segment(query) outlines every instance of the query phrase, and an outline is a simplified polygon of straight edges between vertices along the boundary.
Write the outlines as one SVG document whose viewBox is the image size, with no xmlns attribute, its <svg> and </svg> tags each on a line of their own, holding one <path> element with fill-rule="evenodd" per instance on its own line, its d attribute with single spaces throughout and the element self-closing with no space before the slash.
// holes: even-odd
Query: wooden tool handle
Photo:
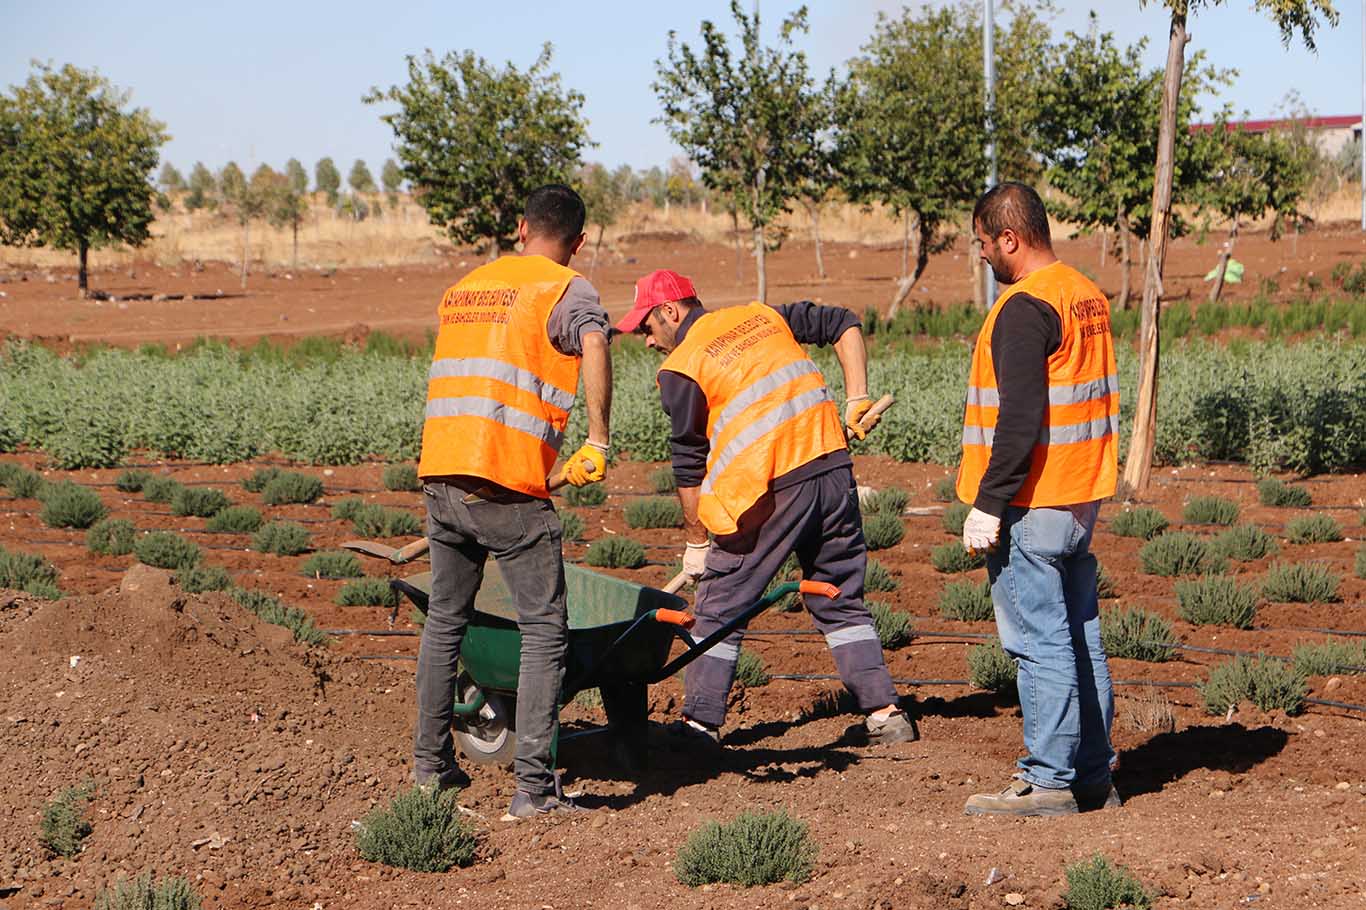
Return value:
<svg viewBox="0 0 1366 910">
<path fill-rule="evenodd" d="M 399 565 L 409 562 L 427 553 L 430 547 L 429 538 L 423 537 L 404 546 L 388 556 L 392 564 Z"/>
<path fill-rule="evenodd" d="M 859 421 L 861 426 L 865 425 L 871 418 L 877 418 L 891 407 L 895 402 L 894 396 L 890 394 L 885 394 L 878 399 Z"/>
<path fill-rule="evenodd" d="M 661 590 L 666 593 L 673 594 L 677 593 L 687 582 L 689 576 L 684 572 L 681 571 L 671 579 Z"/>
</svg>

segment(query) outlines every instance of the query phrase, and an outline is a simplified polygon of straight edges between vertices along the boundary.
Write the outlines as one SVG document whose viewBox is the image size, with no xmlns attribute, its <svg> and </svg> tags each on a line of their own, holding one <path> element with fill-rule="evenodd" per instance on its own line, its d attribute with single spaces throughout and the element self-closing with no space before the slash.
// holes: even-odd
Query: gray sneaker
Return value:
<svg viewBox="0 0 1366 910">
<path fill-rule="evenodd" d="M 553 793 L 535 795 L 519 790 L 515 794 L 507 813 L 502 817 L 502 821 L 513 822 L 550 815 L 585 815 L 590 811 L 579 806 L 570 799 Z"/>
<path fill-rule="evenodd" d="M 914 719 L 900 709 L 883 719 L 878 719 L 871 715 L 865 718 L 865 727 L 869 745 L 887 745 L 906 742 L 916 742 L 919 738 L 919 731 Z"/>
<path fill-rule="evenodd" d="M 972 795 L 966 802 L 964 812 L 968 815 L 1051 816 L 1076 814 L 1079 810 L 1078 802 L 1070 789 L 1056 789 L 1037 787 L 1022 779 L 1017 778 L 1000 793 Z"/>
</svg>

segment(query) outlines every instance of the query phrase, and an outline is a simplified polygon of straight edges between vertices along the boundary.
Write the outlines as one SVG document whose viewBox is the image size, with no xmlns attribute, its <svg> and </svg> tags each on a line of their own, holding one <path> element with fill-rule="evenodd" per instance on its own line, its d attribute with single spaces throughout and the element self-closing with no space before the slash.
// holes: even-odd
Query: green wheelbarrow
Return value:
<svg viewBox="0 0 1366 910">
<path fill-rule="evenodd" d="M 784 583 L 731 621 L 699 641 L 688 632 L 693 622 L 685 601 L 677 595 L 571 565 L 565 566 L 569 628 L 565 678 L 559 704 L 566 704 L 584 689 L 599 688 L 617 758 L 630 767 L 644 766 L 648 708 L 647 687 L 672 676 L 765 609 L 794 592 L 827 597 L 838 596 L 838 589 L 827 583 L 808 581 Z M 489 561 L 462 644 L 453 726 L 454 737 L 462 753 L 474 763 L 510 764 L 516 751 L 516 699 L 521 643 L 515 605 L 495 561 Z M 391 586 L 425 614 L 431 589 L 430 571 L 391 581 Z M 351 549 L 379 557 L 401 552 L 371 544 L 363 548 L 358 541 Z M 681 642 L 683 651 L 670 659 L 675 640 Z"/>
</svg>

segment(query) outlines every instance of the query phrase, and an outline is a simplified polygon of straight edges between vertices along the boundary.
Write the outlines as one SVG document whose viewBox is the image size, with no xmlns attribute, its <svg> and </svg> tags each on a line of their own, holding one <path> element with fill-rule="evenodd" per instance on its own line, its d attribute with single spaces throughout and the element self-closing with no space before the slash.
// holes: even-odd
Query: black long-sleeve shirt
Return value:
<svg viewBox="0 0 1366 910">
<path fill-rule="evenodd" d="M 992 360 L 1000 403 L 988 464 L 973 507 L 1000 518 L 1027 478 L 1034 448 L 1039 442 L 1046 422 L 1048 402 L 1047 360 L 1061 345 L 1061 320 L 1051 305 L 1028 294 L 1018 293 L 1008 299 L 997 316 L 990 338 Z"/>
<path fill-rule="evenodd" d="M 658 375 L 662 406 L 671 419 L 671 460 L 677 483 L 681 487 L 699 486 L 705 476 L 709 445 L 707 433 L 708 409 L 705 396 L 694 380 L 681 374 L 665 370 Z M 774 307 L 783 318 L 800 344 L 832 345 L 849 328 L 861 326 L 861 322 L 853 312 L 843 307 L 818 305 L 807 300 Z M 841 449 L 813 460 L 776 479 L 772 486 L 776 490 L 851 463 L 847 450 Z M 676 342 L 681 344 L 690 328 L 706 311 L 699 307 L 690 311 L 679 326 Z"/>
</svg>

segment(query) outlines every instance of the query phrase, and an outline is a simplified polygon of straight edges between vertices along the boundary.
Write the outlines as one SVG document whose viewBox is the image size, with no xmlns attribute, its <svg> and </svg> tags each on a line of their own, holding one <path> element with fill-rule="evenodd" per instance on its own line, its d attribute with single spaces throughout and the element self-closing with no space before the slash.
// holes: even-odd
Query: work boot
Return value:
<svg viewBox="0 0 1366 910">
<path fill-rule="evenodd" d="M 669 724 L 666 728 L 666 732 L 669 737 L 680 742 L 704 747 L 713 750 L 720 750 L 720 737 L 719 728 L 704 724 L 689 718 L 685 717 Z"/>
<path fill-rule="evenodd" d="M 439 793 L 454 789 L 463 790 L 470 786 L 471 780 L 463 770 L 457 767 L 453 767 L 442 772 L 422 772 L 414 771 L 413 778 L 416 786 L 422 789 Z"/>
<path fill-rule="evenodd" d="M 1085 787 L 1074 787 L 1072 790 L 1080 811 L 1085 812 L 1103 809 L 1120 808 L 1123 803 L 1111 780 L 1107 779 L 1098 784 Z"/>
<path fill-rule="evenodd" d="M 915 721 L 905 712 L 898 709 L 884 719 L 878 719 L 873 714 L 865 718 L 865 728 L 869 745 L 887 745 L 906 742 L 916 742 L 919 738 L 919 732 Z"/>
<path fill-rule="evenodd" d="M 502 817 L 502 821 L 513 822 L 550 815 L 580 815 L 587 814 L 589 810 L 579 806 L 567 797 L 551 793 L 534 795 L 518 789 L 515 794 L 507 813 Z"/>
<path fill-rule="evenodd" d="M 1054 789 L 1038 787 L 1021 778 L 1017 778 L 1006 788 L 997 794 L 975 794 L 967 800 L 964 812 L 969 815 L 1053 816 L 1076 814 L 1079 810 L 1078 803 L 1070 789 Z"/>
</svg>

